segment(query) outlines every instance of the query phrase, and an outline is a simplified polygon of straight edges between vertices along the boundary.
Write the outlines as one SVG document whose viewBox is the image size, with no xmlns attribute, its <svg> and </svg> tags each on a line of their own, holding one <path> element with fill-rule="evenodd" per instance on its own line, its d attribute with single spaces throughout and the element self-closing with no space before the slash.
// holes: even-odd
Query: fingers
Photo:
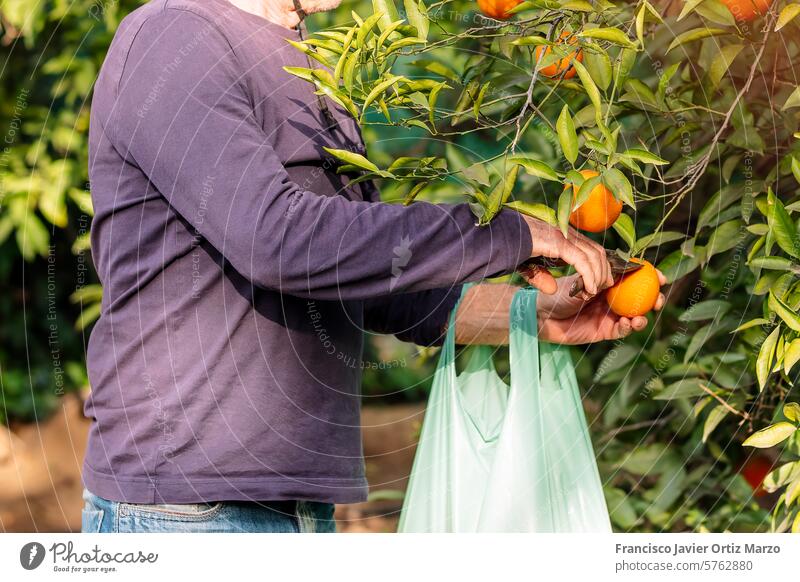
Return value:
<svg viewBox="0 0 800 582">
<path fill-rule="evenodd" d="M 555 279 L 545 268 L 534 265 L 530 265 L 520 272 L 529 284 L 538 289 L 543 293 L 550 295 L 555 294 L 558 289 L 558 285 Z"/>
<path fill-rule="evenodd" d="M 666 285 L 668 281 L 667 280 L 665 276 L 660 270 L 656 269 L 660 285 L 662 286 Z"/>
<path fill-rule="evenodd" d="M 595 242 L 576 230 L 571 228 L 568 233 L 567 239 L 581 249 L 591 262 L 596 279 L 597 287 L 596 293 L 613 285 L 613 277 L 605 249 L 599 244 Z"/>
<path fill-rule="evenodd" d="M 663 293 L 660 293 L 656 301 L 654 308 L 654 310 L 658 311 L 661 310 L 665 302 L 665 297 Z"/>
<path fill-rule="evenodd" d="M 629 335 L 632 331 L 632 327 L 631 320 L 625 317 L 620 317 L 614 326 L 614 336 L 616 337 L 610 339 L 618 339 L 623 338 Z"/>
<path fill-rule="evenodd" d="M 595 272 L 595 267 L 592 260 L 586 254 L 582 249 L 575 245 L 565 242 L 561 258 L 571 265 L 582 278 L 584 290 L 593 296 L 599 292 L 597 276 Z"/>
</svg>

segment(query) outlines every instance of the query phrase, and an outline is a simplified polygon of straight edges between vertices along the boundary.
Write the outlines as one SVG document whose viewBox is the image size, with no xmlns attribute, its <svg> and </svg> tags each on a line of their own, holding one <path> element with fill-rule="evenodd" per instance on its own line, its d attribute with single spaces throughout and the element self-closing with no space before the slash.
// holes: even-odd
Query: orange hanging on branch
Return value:
<svg viewBox="0 0 800 582">
<path fill-rule="evenodd" d="M 512 16 L 508 12 L 522 2 L 522 0 L 476 0 L 481 11 L 485 16 L 499 20 L 505 20 Z"/>
<path fill-rule="evenodd" d="M 631 262 L 642 264 L 643 267 L 626 275 L 606 292 L 607 303 L 613 312 L 620 316 L 629 318 L 644 315 L 654 308 L 660 292 L 660 284 L 658 274 L 654 266 L 650 263 L 644 260 L 633 258 Z"/>
<path fill-rule="evenodd" d="M 722 0 L 722 2 L 732 14 L 737 22 L 748 22 L 753 20 L 758 16 L 765 14 L 772 4 L 772 0 Z"/>
<path fill-rule="evenodd" d="M 544 76 L 550 78 L 558 77 L 563 74 L 563 79 L 570 79 L 576 75 L 576 70 L 572 64 L 573 60 L 583 62 L 583 51 L 580 49 L 571 53 L 567 56 L 539 69 L 539 73 Z M 561 34 L 558 42 L 573 45 L 577 44 L 577 37 L 573 34 L 564 30 Z M 538 46 L 535 51 L 535 58 L 538 63 L 541 60 L 552 51 L 551 46 Z"/>
<path fill-rule="evenodd" d="M 594 187 L 586 200 L 569 215 L 569 223 L 574 227 L 587 232 L 603 232 L 612 225 L 620 215 L 623 205 L 604 184 L 600 184 Z M 599 175 L 597 171 L 585 169 L 580 171 L 584 178 L 588 180 Z M 573 186 L 573 205 L 576 203 L 577 189 Z"/>
</svg>

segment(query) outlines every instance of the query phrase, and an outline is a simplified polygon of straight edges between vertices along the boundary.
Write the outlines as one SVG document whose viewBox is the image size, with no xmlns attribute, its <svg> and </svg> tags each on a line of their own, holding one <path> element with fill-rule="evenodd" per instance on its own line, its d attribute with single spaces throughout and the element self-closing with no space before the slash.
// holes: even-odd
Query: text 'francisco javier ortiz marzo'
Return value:
<svg viewBox="0 0 800 582">
<path fill-rule="evenodd" d="M 645 544 L 624 544 L 616 543 L 616 554 L 658 554 L 677 555 L 720 554 L 728 555 L 739 554 L 775 554 L 780 553 L 781 549 L 778 545 L 723 543 L 701 544 L 695 543 L 683 544 L 677 543 L 670 545 L 662 545 L 649 543 Z"/>
</svg>

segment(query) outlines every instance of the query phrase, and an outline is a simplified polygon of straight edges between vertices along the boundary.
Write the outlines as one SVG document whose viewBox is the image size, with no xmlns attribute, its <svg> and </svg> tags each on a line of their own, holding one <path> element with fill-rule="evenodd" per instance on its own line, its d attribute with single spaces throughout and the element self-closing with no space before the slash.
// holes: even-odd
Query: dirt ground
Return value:
<svg viewBox="0 0 800 582">
<path fill-rule="evenodd" d="M 0 428 L 0 532 L 67 532 L 80 530 L 80 516 L 82 507 L 80 470 L 90 423 L 82 416 L 82 404 L 79 398 L 71 395 L 64 398 L 60 407 L 46 422 Z M 340 532 L 395 532 L 402 500 L 401 496 L 406 486 L 423 411 L 422 405 L 395 405 L 386 407 L 368 406 L 363 410 L 364 440 L 367 473 L 371 486 L 371 501 L 360 504 L 338 506 L 336 514 Z"/>
</svg>

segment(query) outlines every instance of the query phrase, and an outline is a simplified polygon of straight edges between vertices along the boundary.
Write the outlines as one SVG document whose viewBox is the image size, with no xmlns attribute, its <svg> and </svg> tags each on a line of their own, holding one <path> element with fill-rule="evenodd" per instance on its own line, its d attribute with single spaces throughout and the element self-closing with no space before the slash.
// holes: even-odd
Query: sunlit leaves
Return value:
<svg viewBox="0 0 800 582">
<path fill-rule="evenodd" d="M 763 342 L 759 351 L 756 362 L 756 367 L 759 389 L 762 390 L 766 384 L 769 375 L 771 371 L 776 348 L 780 332 L 780 326 L 776 326 Z"/>
<path fill-rule="evenodd" d="M 758 448 L 769 448 L 781 443 L 791 436 L 797 429 L 795 426 L 787 422 L 780 422 L 760 430 L 749 436 L 743 443 L 743 445 Z"/>
<path fill-rule="evenodd" d="M 783 7 L 780 13 L 775 26 L 775 31 L 779 31 L 787 25 L 799 15 L 800 15 L 800 4 L 796 3 L 792 3 Z"/>
<path fill-rule="evenodd" d="M 578 33 L 579 38 L 584 38 L 602 40 L 609 42 L 616 45 L 628 48 L 634 47 L 635 45 L 627 36 L 624 32 L 617 28 L 609 27 L 600 27 L 598 28 L 588 28 Z"/>
<path fill-rule="evenodd" d="M 690 30 L 678 35 L 670 44 L 666 52 L 670 52 L 677 47 L 706 38 L 725 35 L 729 33 L 729 31 L 725 29 L 705 27 Z"/>
</svg>

